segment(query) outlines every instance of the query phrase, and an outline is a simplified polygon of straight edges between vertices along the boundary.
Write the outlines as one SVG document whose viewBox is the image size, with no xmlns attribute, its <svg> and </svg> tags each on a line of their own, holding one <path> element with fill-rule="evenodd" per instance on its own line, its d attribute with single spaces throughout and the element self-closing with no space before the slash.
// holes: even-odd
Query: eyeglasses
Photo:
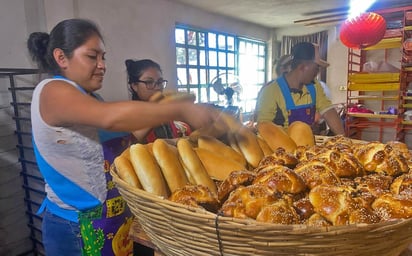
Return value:
<svg viewBox="0 0 412 256">
<path fill-rule="evenodd" d="M 166 80 L 161 79 L 157 81 L 149 80 L 145 81 L 141 80 L 137 80 L 137 82 L 144 83 L 145 85 L 148 90 L 152 90 L 156 88 L 163 89 L 167 86 L 167 80 Z"/>
</svg>

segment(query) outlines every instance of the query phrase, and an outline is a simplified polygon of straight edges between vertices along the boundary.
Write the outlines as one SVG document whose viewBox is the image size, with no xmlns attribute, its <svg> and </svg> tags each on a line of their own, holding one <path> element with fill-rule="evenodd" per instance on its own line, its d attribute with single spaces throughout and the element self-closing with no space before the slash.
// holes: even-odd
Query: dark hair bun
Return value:
<svg viewBox="0 0 412 256">
<path fill-rule="evenodd" d="M 134 61 L 131 59 L 127 59 L 125 62 L 126 68 L 129 70 L 131 68 L 135 61 Z"/>
<path fill-rule="evenodd" d="M 48 46 L 49 45 L 50 37 L 48 33 L 42 32 L 35 32 L 31 33 L 27 41 L 27 45 L 32 60 L 38 63 L 40 69 L 45 70 L 47 70 L 48 64 L 46 59 Z"/>
<path fill-rule="evenodd" d="M 32 52 L 36 52 L 38 56 L 33 56 L 31 57 L 35 58 L 42 56 L 45 56 L 47 51 L 47 45 L 48 47 L 50 37 L 48 33 L 42 32 L 33 32 L 35 33 L 31 33 L 27 42 L 27 46 L 31 51 Z"/>
</svg>

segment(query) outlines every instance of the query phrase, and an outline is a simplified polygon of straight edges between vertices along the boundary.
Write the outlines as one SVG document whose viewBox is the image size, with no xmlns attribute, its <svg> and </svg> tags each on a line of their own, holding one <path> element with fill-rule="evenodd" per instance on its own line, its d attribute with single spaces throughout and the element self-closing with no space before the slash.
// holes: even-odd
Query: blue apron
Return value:
<svg viewBox="0 0 412 256">
<path fill-rule="evenodd" d="M 316 93 L 315 89 L 314 84 L 310 84 L 306 85 L 307 88 L 311 97 L 312 102 L 308 104 L 300 105 L 296 106 L 294 102 L 288 85 L 284 76 L 281 76 L 276 80 L 280 88 L 282 93 L 285 100 L 286 108 L 288 115 L 288 125 L 295 121 L 301 121 L 307 123 L 308 125 L 312 125 L 314 121 L 315 117 L 316 107 Z"/>
</svg>

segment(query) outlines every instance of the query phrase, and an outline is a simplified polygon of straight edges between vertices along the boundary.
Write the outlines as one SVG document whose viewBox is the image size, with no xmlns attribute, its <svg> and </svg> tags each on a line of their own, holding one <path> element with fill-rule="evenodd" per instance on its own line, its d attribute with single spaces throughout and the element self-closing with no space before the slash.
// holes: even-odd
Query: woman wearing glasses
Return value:
<svg viewBox="0 0 412 256">
<path fill-rule="evenodd" d="M 163 91 L 167 84 L 167 80 L 163 79 L 161 68 L 159 64 L 149 59 L 135 60 L 127 59 L 125 63 L 127 70 L 129 90 L 133 100 L 142 101 L 149 101 L 152 95 L 159 91 Z M 143 143 L 148 143 L 152 142 L 157 138 L 176 138 L 189 135 L 191 131 L 189 124 L 179 121 L 170 121 L 159 126 L 152 128 L 147 128 L 135 131 L 133 133 L 138 142 Z"/>
</svg>

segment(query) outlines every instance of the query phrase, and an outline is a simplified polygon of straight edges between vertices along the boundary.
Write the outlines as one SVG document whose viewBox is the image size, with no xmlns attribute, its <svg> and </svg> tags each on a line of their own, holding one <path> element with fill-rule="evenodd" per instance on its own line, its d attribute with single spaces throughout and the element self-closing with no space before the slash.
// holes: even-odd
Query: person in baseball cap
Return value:
<svg viewBox="0 0 412 256">
<path fill-rule="evenodd" d="M 319 46 L 315 44 L 307 42 L 302 42 L 295 45 L 292 49 L 291 54 L 290 71 L 279 77 L 262 88 L 258 96 L 256 110 L 257 123 L 269 121 L 286 128 L 292 123 L 296 121 L 304 122 L 311 126 L 315 123 L 315 115 L 317 112 L 325 119 L 327 124 L 335 135 L 344 133 L 342 121 L 332 103 L 326 96 L 322 87 L 316 78 L 321 67 L 327 68 L 330 64 L 321 59 L 319 53 Z"/>
<path fill-rule="evenodd" d="M 324 60 L 321 59 L 319 52 L 319 45 L 307 42 L 303 42 L 296 44 L 292 49 L 292 62 L 305 61 L 312 61 L 319 65 L 320 67 L 324 67 L 325 68 L 329 66 L 329 63 Z"/>
</svg>

